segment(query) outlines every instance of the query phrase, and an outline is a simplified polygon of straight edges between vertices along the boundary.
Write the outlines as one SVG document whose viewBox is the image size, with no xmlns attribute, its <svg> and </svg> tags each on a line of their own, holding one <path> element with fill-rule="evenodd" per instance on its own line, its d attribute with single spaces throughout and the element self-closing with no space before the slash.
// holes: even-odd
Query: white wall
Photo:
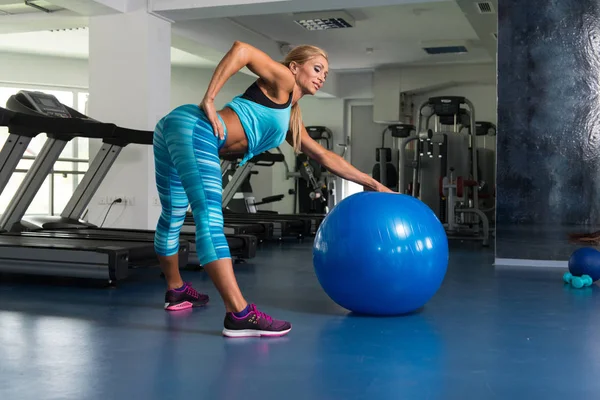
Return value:
<svg viewBox="0 0 600 400">
<path fill-rule="evenodd" d="M 4 53 L 0 52 L 0 81 L 15 83 L 60 86 L 66 86 L 76 88 L 88 88 L 88 60 L 22 54 Z"/>
<path fill-rule="evenodd" d="M 180 105 L 189 103 L 198 104 L 201 102 L 212 76 L 213 70 L 187 67 L 179 67 L 175 66 L 172 70 L 171 85 L 171 106 L 174 108 Z M 240 94 L 254 81 L 253 77 L 242 74 L 237 74 L 232 77 L 224 86 L 215 100 L 215 104 L 217 108 L 221 108 L 234 96 Z"/>
<path fill-rule="evenodd" d="M 496 72 L 494 64 L 467 64 L 463 65 L 443 65 L 400 68 L 388 67 L 376 69 L 373 75 L 373 88 L 374 120 L 380 122 L 387 122 L 402 121 L 403 117 L 400 112 L 400 93 L 415 94 L 415 95 L 452 88 L 475 85 L 495 85 L 496 79 Z M 496 96 L 489 99 L 495 106 Z M 415 102 L 415 108 L 419 104 Z"/>
<path fill-rule="evenodd" d="M 339 97 L 346 99 L 372 99 L 374 95 L 373 88 L 373 80 L 374 74 L 371 72 L 347 72 L 337 74 L 338 87 L 337 85 Z"/>
</svg>

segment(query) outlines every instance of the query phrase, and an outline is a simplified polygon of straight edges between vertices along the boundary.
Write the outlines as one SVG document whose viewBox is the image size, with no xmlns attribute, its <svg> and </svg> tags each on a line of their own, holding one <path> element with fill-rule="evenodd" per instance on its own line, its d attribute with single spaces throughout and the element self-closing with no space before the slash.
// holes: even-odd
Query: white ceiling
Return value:
<svg viewBox="0 0 600 400">
<path fill-rule="evenodd" d="M 491 33 L 496 32 L 497 14 L 481 15 L 476 6 L 477 2 L 470 0 L 369 0 L 371 7 L 360 6 L 365 0 L 221 0 L 217 2 L 190 0 L 85 0 L 39 0 L 35 3 L 48 6 L 59 11 L 48 13 L 25 6 L 21 0 L 0 0 L 0 51 L 33 53 L 69 57 L 86 58 L 88 53 L 88 29 L 49 32 L 50 29 L 87 26 L 88 18 L 93 15 L 120 12 L 115 7 L 134 3 L 155 5 L 154 13 L 178 19 L 173 21 L 173 43 L 172 60 L 174 64 L 207 67 L 214 67 L 235 40 L 242 40 L 254 45 L 278 60 L 282 58 L 281 43 L 297 44 L 308 43 L 323 47 L 330 54 L 330 68 L 333 72 L 356 71 L 370 71 L 379 66 L 392 65 L 425 65 L 445 63 L 495 63 L 496 42 Z M 308 32 L 294 22 L 294 12 L 319 10 L 342 9 L 356 21 L 353 28 Z M 423 41 L 461 41 L 468 45 L 469 53 L 428 56 L 423 50 Z M 492 7 L 497 10 L 497 0 L 491 0 Z M 16 15 L 1 15 L 3 10 Z"/>
<path fill-rule="evenodd" d="M 373 69 L 378 66 L 397 64 L 452 62 L 491 62 L 492 58 L 485 48 L 475 45 L 468 54 L 435 56 L 428 55 L 422 50 L 423 42 L 445 40 L 478 41 L 477 33 L 472 28 L 458 4 L 451 1 L 421 4 L 406 4 L 345 10 L 355 21 L 355 27 L 351 28 L 320 31 L 308 31 L 294 22 L 295 17 L 292 13 L 245 16 L 216 21 L 234 30 L 236 23 L 271 40 L 293 44 L 312 44 L 320 46 L 326 50 L 330 57 L 330 69 L 337 70 Z M 199 21 L 196 30 L 208 34 L 202 25 L 208 21 Z M 180 23 L 189 24 L 194 22 Z"/>
</svg>

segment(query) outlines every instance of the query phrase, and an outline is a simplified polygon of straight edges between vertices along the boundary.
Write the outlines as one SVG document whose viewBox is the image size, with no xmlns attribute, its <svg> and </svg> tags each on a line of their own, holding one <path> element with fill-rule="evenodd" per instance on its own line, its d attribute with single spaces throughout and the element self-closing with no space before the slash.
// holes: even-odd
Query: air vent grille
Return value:
<svg viewBox="0 0 600 400">
<path fill-rule="evenodd" d="M 308 30 L 323 30 L 345 28 L 350 28 L 353 26 L 342 18 L 327 18 L 325 19 L 297 20 L 295 22 L 304 28 Z"/>
<path fill-rule="evenodd" d="M 344 11 L 340 10 L 340 11 L 319 12 L 297 13 L 294 14 L 294 22 L 307 30 L 314 31 L 336 29 L 351 28 L 355 26 L 355 21 L 353 17 Z"/>
<path fill-rule="evenodd" d="M 482 14 L 491 14 L 495 13 L 495 11 L 492 3 L 490 2 L 477 2 L 475 3 L 479 13 Z"/>
<path fill-rule="evenodd" d="M 423 48 L 425 52 L 431 55 L 448 54 L 463 54 L 468 52 L 467 48 L 463 46 L 447 46 L 443 47 L 425 47 Z"/>
</svg>

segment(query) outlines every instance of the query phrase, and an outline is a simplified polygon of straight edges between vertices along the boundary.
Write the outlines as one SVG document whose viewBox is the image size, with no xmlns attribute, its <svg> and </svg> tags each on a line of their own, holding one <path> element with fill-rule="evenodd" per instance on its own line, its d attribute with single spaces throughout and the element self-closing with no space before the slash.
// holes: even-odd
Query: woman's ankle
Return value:
<svg viewBox="0 0 600 400">
<path fill-rule="evenodd" d="M 171 290 L 178 289 L 182 288 L 185 284 L 181 279 L 177 280 L 174 280 L 170 282 L 167 282 L 167 290 Z"/>
<path fill-rule="evenodd" d="M 247 301 L 243 300 L 239 300 L 237 301 L 229 302 L 225 304 L 226 312 L 238 313 L 246 309 L 249 305 Z"/>
</svg>

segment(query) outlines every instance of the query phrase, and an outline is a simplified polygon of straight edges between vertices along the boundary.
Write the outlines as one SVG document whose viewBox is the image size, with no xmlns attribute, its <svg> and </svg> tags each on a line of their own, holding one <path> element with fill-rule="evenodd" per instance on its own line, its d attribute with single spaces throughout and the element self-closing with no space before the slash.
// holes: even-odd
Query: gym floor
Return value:
<svg viewBox="0 0 600 400">
<path fill-rule="evenodd" d="M 419 312 L 404 317 L 376 318 L 351 315 L 330 301 L 319 287 L 312 270 L 310 243 L 289 243 L 260 250 L 253 262 L 237 266 L 238 279 L 246 297 L 274 316 L 289 319 L 294 325 L 289 336 L 277 339 L 225 339 L 220 334 L 224 310 L 215 290 L 203 272 L 185 272 L 185 278 L 213 297 L 208 308 L 169 314 L 162 309 L 164 286 L 156 270 L 141 271 L 115 289 L 17 279 L 2 278 L 0 289 L 0 397 L 4 399 L 178 399 L 182 398 L 207 399 L 422 399 L 593 398 L 600 389 L 600 342 L 596 342 L 600 318 L 600 298 L 597 286 L 577 290 L 561 283 L 562 269 L 499 269 L 493 267 L 494 249 L 482 250 L 478 244 L 452 242 L 449 270 L 440 292 Z"/>
</svg>

